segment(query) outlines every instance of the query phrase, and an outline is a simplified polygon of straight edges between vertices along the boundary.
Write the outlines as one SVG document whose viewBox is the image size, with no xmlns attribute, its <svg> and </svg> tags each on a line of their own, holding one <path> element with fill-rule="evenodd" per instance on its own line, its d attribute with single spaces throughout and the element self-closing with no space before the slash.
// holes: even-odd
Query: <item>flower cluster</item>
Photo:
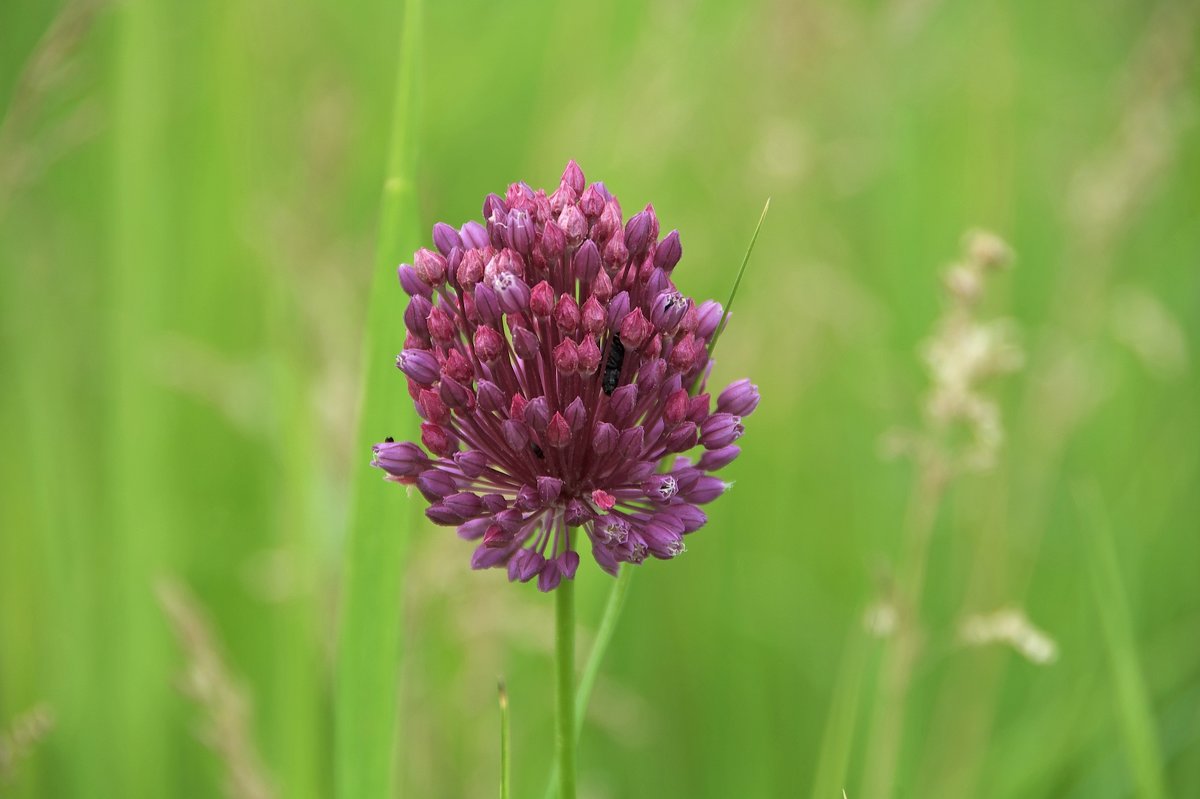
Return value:
<svg viewBox="0 0 1200 799">
<path fill-rule="evenodd" d="M 615 576 L 620 563 L 641 563 L 647 555 L 669 560 L 684 551 L 684 536 L 706 524 L 700 506 L 720 496 L 729 485 L 711 474 L 737 458 L 744 419 L 759 403 L 757 388 L 744 379 L 721 391 L 714 410 L 704 385 L 711 366 L 708 344 L 722 322 L 723 308 L 713 300 L 698 304 L 678 292 L 670 277 L 683 252 L 677 230 L 659 240 L 659 224 L 651 205 L 624 222 L 620 205 L 600 181 L 587 185 L 582 170 L 572 160 L 553 194 L 512 183 L 505 196 L 489 195 L 482 206 L 486 225 L 471 220 L 458 229 L 440 222 L 433 229 L 434 250 L 423 249 L 399 269 L 399 280 L 411 299 L 404 316 L 408 335 L 397 362 L 421 417 L 421 445 L 389 440 L 374 447 L 374 462 L 392 481 L 415 486 L 431 504 L 425 512 L 434 523 L 457 527 L 460 537 L 479 542 L 471 561 L 473 568 L 507 567 L 510 580 L 537 580 L 544 592 L 575 576 L 582 529 L 600 566 Z M 681 455 L 699 446 L 704 450 L 695 461 Z"/>
</svg>

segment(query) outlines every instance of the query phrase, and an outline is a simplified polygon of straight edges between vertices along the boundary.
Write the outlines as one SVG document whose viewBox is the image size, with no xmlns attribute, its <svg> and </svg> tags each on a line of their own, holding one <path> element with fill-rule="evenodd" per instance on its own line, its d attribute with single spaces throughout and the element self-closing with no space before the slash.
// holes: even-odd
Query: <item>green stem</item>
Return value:
<svg viewBox="0 0 1200 799">
<path fill-rule="evenodd" d="M 500 792 L 500 799 L 508 799 L 511 795 L 510 777 L 511 773 L 510 764 L 510 728 L 508 698 L 504 680 L 500 680 L 498 688 L 499 692 L 500 720 L 500 765 L 501 769 Z"/>
<path fill-rule="evenodd" d="M 634 569 L 629 567 L 623 567 L 620 571 L 611 590 L 599 628 L 576 691 L 575 706 L 575 736 L 577 743 L 581 734 L 591 693 L 597 678 L 604 654 L 612 638 L 626 598 Z"/>
<path fill-rule="evenodd" d="M 576 766 L 575 762 L 576 734 L 574 684 L 575 617 L 574 580 L 564 580 L 555 591 L 556 602 L 556 759 L 559 771 L 559 799 L 576 799 Z"/>
</svg>

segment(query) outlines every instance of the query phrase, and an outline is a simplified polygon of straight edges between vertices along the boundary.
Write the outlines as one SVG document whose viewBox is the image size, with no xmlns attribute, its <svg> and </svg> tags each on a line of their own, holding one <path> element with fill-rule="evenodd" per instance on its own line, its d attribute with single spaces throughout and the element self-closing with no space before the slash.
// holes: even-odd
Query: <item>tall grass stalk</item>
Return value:
<svg viewBox="0 0 1200 799">
<path fill-rule="evenodd" d="M 511 757 L 510 740 L 510 729 L 509 702 L 505 684 L 502 679 L 498 685 L 498 691 L 500 718 L 500 799 L 510 799 L 511 793 L 511 774 L 510 761 Z"/>
<path fill-rule="evenodd" d="M 854 737 L 868 652 L 868 640 L 861 630 L 855 628 L 849 635 L 838 674 L 818 758 L 812 794 L 813 799 L 826 799 L 837 794 L 838 790 L 844 790 Z"/>
<path fill-rule="evenodd" d="M 384 799 L 393 795 L 394 757 L 398 741 L 398 671 L 401 649 L 399 611 L 403 561 L 412 521 L 406 497 L 387 488 L 365 457 L 365 444 L 391 433 L 402 438 L 402 431 L 393 430 L 400 409 L 406 406 L 402 379 L 387 365 L 403 340 L 402 315 L 396 311 L 396 265 L 402 255 L 402 242 L 415 243 L 418 226 L 414 181 L 417 125 L 416 78 L 422 9 L 421 0 L 407 0 L 404 13 L 386 170 L 380 204 L 380 225 L 365 341 L 358 443 L 363 454 L 356 469 L 348 538 L 337 673 L 335 720 L 335 788 L 338 799 Z"/>
<path fill-rule="evenodd" d="M 869 725 L 864 796 L 885 799 L 894 794 L 906 711 L 906 700 L 920 644 L 919 610 L 922 599 L 929 546 L 946 480 L 944 464 L 936 454 L 925 454 L 918 460 L 918 474 L 902 528 L 902 553 L 897 568 L 894 600 L 898 622 L 896 628 L 886 640 L 881 658 L 875 698 Z"/>
<path fill-rule="evenodd" d="M 1112 532 L 1100 490 L 1093 483 L 1075 487 L 1075 499 L 1083 527 L 1084 546 L 1105 647 L 1109 658 L 1118 718 L 1138 796 L 1144 799 L 1165 799 L 1168 795 L 1162 772 L 1163 760 L 1147 686 L 1138 658 L 1138 649 L 1133 620 Z"/>
<path fill-rule="evenodd" d="M 171 793 L 167 786 L 166 710 L 171 707 L 167 660 L 170 642 L 153 596 L 152 579 L 165 563 L 166 543 L 173 537 L 165 478 L 166 425 L 150 362 L 168 304 L 164 265 L 170 263 L 166 182 L 160 178 L 168 169 L 165 110 L 168 99 L 166 15 L 158 0 L 130 0 L 119 8 L 113 134 L 113 172 L 114 190 L 108 368 L 110 408 L 108 487 L 111 526 L 108 530 L 112 573 L 102 578 L 101 622 L 113 635 L 102 645 L 100 682 L 92 688 L 107 699 L 105 734 L 95 743 L 102 751 L 100 783 L 87 786 L 97 796 L 165 796 Z"/>
</svg>

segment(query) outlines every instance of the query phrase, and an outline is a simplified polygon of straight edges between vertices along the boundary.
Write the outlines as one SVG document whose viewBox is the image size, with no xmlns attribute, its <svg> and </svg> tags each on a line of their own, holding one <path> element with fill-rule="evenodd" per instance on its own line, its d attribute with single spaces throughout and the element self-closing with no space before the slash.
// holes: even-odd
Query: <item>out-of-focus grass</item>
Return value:
<svg viewBox="0 0 1200 799">
<path fill-rule="evenodd" d="M 680 228 L 686 255 L 676 275 L 689 294 L 726 293 L 763 197 L 773 205 L 719 353 L 716 383 L 751 374 L 764 392 L 725 495 L 682 559 L 641 569 L 595 688 L 580 747 L 581 796 L 767 796 L 860 794 L 872 767 L 865 745 L 881 645 L 861 635 L 861 610 L 889 593 L 912 468 L 878 458 L 880 435 L 917 422 L 924 378 L 915 351 L 939 312 L 938 274 L 969 226 L 997 230 L 1018 254 L 986 309 L 1019 325 L 1029 364 L 998 389 L 1009 434 L 997 468 L 952 485 L 931 534 L 920 616 L 923 637 L 905 701 L 895 795 L 933 797 L 1120 797 L 1146 790 L 1154 766 L 1169 796 L 1200 794 L 1200 592 L 1197 575 L 1200 297 L 1197 5 L 1185 2 L 1029 6 L 984 2 L 496 4 L 473 1 L 427 7 L 414 201 L 424 222 L 476 218 L 483 195 L 515 179 L 551 185 L 570 156 L 635 209 L 652 200 L 666 229 Z M 334 660 L 351 505 L 400 539 L 416 502 L 362 469 L 372 439 L 401 432 L 413 417 L 390 356 L 402 346 L 402 294 L 387 272 L 421 239 L 408 232 L 374 264 L 380 179 L 386 172 L 401 8 L 381 2 L 115 3 L 7 3 L 0 16 L 0 443 L 0 727 L 43 702 L 57 722 L 3 789 L 15 796 L 221 796 L 222 764 L 194 733 L 200 713 L 174 686 L 185 664 L 153 599 L 152 579 L 171 574 L 193 589 L 254 705 L 256 743 L 283 796 L 333 794 Z M 403 567 L 404 603 L 378 607 L 374 622 L 406 637 L 399 692 L 398 788 L 407 796 L 471 796 L 496 792 L 495 675 L 503 673 L 512 699 L 513 796 L 541 791 L 552 749 L 551 600 L 466 567 L 470 550 L 452 534 L 419 525 Z M 1100 491 L 1128 609 L 1117 643 L 1141 668 L 1110 670 L 1113 639 L 1098 616 L 1085 534 L 1070 487 L 1081 480 Z M 966 647 L 956 636 L 965 615 L 1016 606 L 1058 642 L 1059 660 L 1037 667 L 1002 646 Z M 589 648 L 610 582 L 586 564 L 577 580 L 581 653 Z M 360 387 L 374 379 L 381 388 L 387 430 L 356 431 Z M 379 352 L 365 365 L 359 355 L 368 326 Z M 1131 720 L 1136 739 L 1159 743 L 1129 760 Z M 1113 674 L 1142 688 L 1115 692 Z"/>
</svg>

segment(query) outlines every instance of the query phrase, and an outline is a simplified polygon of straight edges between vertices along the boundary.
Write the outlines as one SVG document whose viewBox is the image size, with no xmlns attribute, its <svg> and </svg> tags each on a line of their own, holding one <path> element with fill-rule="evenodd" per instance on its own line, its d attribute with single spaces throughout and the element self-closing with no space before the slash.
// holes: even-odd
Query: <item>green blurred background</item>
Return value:
<svg viewBox="0 0 1200 799">
<path fill-rule="evenodd" d="M 900 797 L 1200 797 L 1200 338 L 1200 3 L 1019 3 L 954 1 L 617 3 L 430 2 L 419 41 L 416 186 L 423 246 L 433 221 L 477 218 L 483 195 L 519 178 L 552 189 L 570 157 L 635 210 L 652 200 L 665 229 L 680 229 L 686 255 L 675 277 L 691 295 L 725 297 L 765 197 L 773 203 L 717 359 L 720 382 L 750 374 L 763 390 L 727 493 L 682 558 L 638 571 L 589 713 L 579 762 L 582 797 L 878 796 L 880 778 Z M 394 407 L 394 428 L 358 435 L 362 350 L 402 20 L 400 4 L 380 2 L 6 0 L 0 8 L 0 674 L 0 793 L 17 797 L 332 796 L 333 670 L 352 474 L 374 440 L 413 427 L 411 407 Z M 498 770 L 496 676 L 507 678 L 512 705 L 515 797 L 540 796 L 552 754 L 551 599 L 494 573 L 469 572 L 469 545 L 422 522 L 406 548 L 403 607 L 378 607 L 379 625 L 404 625 L 397 784 L 404 797 L 494 796 Z M 1008 434 L 994 469 L 955 479 L 936 504 L 917 611 L 882 641 L 863 629 L 864 612 L 904 606 L 893 576 L 913 556 L 903 520 L 920 501 L 920 467 L 879 454 L 889 430 L 920 428 L 928 379 L 917 352 L 944 308 L 939 278 L 971 226 L 993 229 L 1016 251 L 1016 268 L 991 281 L 981 315 L 1014 320 L 1026 366 L 993 386 Z M 1005 644 L 969 645 L 959 633 L 965 618 L 1015 608 L 1057 643 L 1057 660 L 1038 665 Z M 581 649 L 585 655 L 611 581 L 589 564 L 578 577 Z M 398 536 L 420 502 L 377 482 Z M 893 773 L 871 732 L 892 722 Z M 906 640 L 913 653 L 907 675 L 887 688 Z M 398 327 L 379 332 L 389 353 L 403 346 Z M 397 285 L 389 292 L 398 325 L 405 298 Z"/>
</svg>

